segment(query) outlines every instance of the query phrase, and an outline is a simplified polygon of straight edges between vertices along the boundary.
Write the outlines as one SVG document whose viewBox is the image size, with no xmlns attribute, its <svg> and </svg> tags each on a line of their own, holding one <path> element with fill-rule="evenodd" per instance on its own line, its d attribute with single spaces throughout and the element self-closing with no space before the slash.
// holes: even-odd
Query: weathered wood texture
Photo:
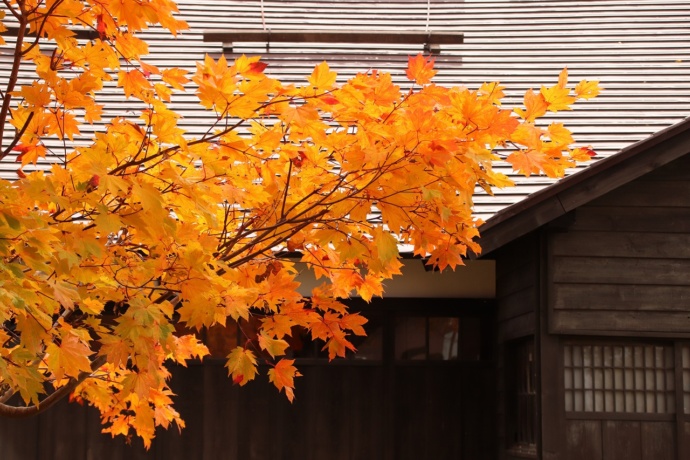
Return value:
<svg viewBox="0 0 690 460">
<path fill-rule="evenodd" d="M 549 272 L 549 312 L 551 333 L 567 333 L 688 336 L 690 331 L 690 192 L 690 156 L 686 155 L 664 167 L 615 190 L 576 210 L 570 225 L 563 231 L 555 231 L 550 235 Z"/>
<path fill-rule="evenodd" d="M 568 420 L 566 424 L 566 444 L 563 450 L 563 460 L 676 460 L 676 454 L 674 438 L 675 424 L 671 422 L 640 421 L 604 420 Z"/>
<path fill-rule="evenodd" d="M 535 333 L 535 310 L 538 299 L 539 274 L 538 269 L 538 249 L 536 236 L 532 234 L 511 244 L 496 254 L 496 284 L 497 300 L 496 298 L 498 327 L 497 331 L 499 344 L 510 340 L 527 336 Z"/>
<path fill-rule="evenodd" d="M 176 406 L 188 424 L 180 436 L 175 428 L 160 431 L 148 453 L 136 438 L 128 446 L 122 438 L 113 439 L 101 433 L 97 415 L 94 410 L 63 402 L 40 416 L 25 420 L 0 419 L 0 458 L 7 460 L 108 460 L 122 459 L 171 460 L 205 459 L 346 460 L 383 458 L 385 449 L 396 459 L 440 458 L 447 459 L 492 459 L 494 442 L 493 371 L 490 364 L 464 365 L 416 364 L 393 366 L 390 373 L 384 365 L 329 365 L 303 366 L 296 392 L 297 399 L 293 405 L 263 378 L 242 388 L 233 386 L 220 362 L 174 369 L 172 388 L 178 396 Z M 387 445 L 383 433 L 388 425 L 393 429 L 392 443 Z M 391 418 L 384 417 L 384 404 L 388 399 L 393 410 Z M 393 392 L 387 393 L 389 375 L 393 382 Z"/>
</svg>

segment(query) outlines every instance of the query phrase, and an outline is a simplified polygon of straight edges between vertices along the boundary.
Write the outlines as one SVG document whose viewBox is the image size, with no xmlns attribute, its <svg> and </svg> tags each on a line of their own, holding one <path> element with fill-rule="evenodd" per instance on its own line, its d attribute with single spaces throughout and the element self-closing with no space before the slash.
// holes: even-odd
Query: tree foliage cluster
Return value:
<svg viewBox="0 0 690 460">
<path fill-rule="evenodd" d="M 520 173 L 562 176 L 566 168 L 591 157 L 591 149 L 573 147 L 571 132 L 560 123 L 536 123 L 549 112 L 568 110 L 575 100 L 597 95 L 597 82 L 583 81 L 570 88 L 565 69 L 554 85 L 525 93 L 523 107 L 503 108 L 503 87 L 490 82 L 477 89 L 435 86 L 433 60 L 420 55 L 409 59 L 407 74 L 413 89 L 401 90 L 387 73 L 368 71 L 339 86 L 327 63 L 318 64 L 302 85 L 285 85 L 268 75 L 260 58 L 243 56 L 232 62 L 206 56 L 192 73 L 178 68 L 161 69 L 146 62 L 148 46 L 137 33 L 154 25 L 178 34 L 186 28 L 171 0 L 4 0 L 2 36 L 11 37 L 3 47 L 15 55 L 9 78 L 3 82 L 0 116 L 1 162 L 16 162 L 18 179 L 0 184 L 0 413 L 16 416 L 36 413 L 67 393 L 99 409 L 106 433 L 127 435 L 133 431 L 149 445 L 156 426 L 184 425 L 172 404 L 165 363 L 204 357 L 208 351 L 195 335 L 184 331 L 260 318 L 259 339 L 243 342 L 227 356 L 228 374 L 240 386 L 255 378 L 259 363 L 268 364 L 268 379 L 291 400 L 297 371 L 286 340 L 299 327 L 323 342 L 331 360 L 355 349 L 348 337 L 365 334 L 363 316 L 349 312 L 343 300 L 354 294 L 368 300 L 384 293 L 384 280 L 400 273 L 399 244 L 408 244 L 440 269 L 457 267 L 468 250 L 479 253 L 477 221 L 471 214 L 474 189 L 511 186 L 510 180 L 491 167 L 498 160 L 508 160 Z M 201 137 L 187 136 L 169 102 L 183 90 L 197 95 L 198 109 L 213 112 L 215 121 Z M 108 117 L 102 89 L 111 80 L 138 111 L 135 117 Z M 284 254 L 293 254 L 323 282 L 306 298 L 299 293 L 298 266 Z M 49 171 L 32 166 L 46 157 L 52 161 Z M 78 39 L 79 31 L 90 32 L 92 39 Z"/>
</svg>

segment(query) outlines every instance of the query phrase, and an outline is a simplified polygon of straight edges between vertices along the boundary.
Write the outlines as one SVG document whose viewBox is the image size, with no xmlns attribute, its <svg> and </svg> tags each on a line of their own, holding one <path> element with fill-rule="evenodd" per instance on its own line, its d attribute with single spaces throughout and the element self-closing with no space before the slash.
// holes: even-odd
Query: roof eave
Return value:
<svg viewBox="0 0 690 460">
<path fill-rule="evenodd" d="M 512 241 L 609 192 L 690 152 L 690 117 L 626 148 L 614 155 L 600 161 L 585 169 L 531 195 L 525 199 L 497 213 L 480 227 L 482 253 L 481 257 L 485 257 L 489 254 Z"/>
</svg>

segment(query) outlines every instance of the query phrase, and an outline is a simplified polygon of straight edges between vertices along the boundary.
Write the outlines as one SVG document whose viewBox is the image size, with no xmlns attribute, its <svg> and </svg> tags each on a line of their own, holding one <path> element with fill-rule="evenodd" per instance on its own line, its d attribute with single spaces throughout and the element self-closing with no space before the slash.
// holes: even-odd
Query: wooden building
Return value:
<svg viewBox="0 0 690 460">
<path fill-rule="evenodd" d="M 483 244 L 497 264 L 497 316 L 498 356 L 499 458 L 521 458 L 526 454 L 545 459 L 625 459 L 646 460 L 690 458 L 690 213 L 690 120 L 686 120 L 534 195 L 497 216 L 485 227 Z"/>
<path fill-rule="evenodd" d="M 181 15 L 193 28 L 175 42 L 149 31 L 153 65 L 192 68 L 205 55 L 263 54 L 273 75 L 285 81 L 298 80 L 324 58 L 344 77 L 371 67 L 385 68 L 402 84 L 407 56 L 423 50 L 418 44 L 344 43 L 285 43 L 204 41 L 204 29 L 290 29 L 296 34 L 306 28 L 339 28 L 356 34 L 365 31 L 428 30 L 463 34 L 462 43 L 440 45 L 438 83 L 473 86 L 498 79 L 510 89 L 506 103 L 519 104 L 519 94 L 531 86 L 551 83 L 566 64 L 573 78 L 599 79 L 606 90 L 599 98 L 558 117 L 573 127 L 577 139 L 594 146 L 598 161 L 557 183 L 540 177 L 516 178 L 517 187 L 475 197 L 477 215 L 488 221 L 482 228 L 483 255 L 455 273 L 424 272 L 421 260 L 407 259 L 403 276 L 386 286 L 386 298 L 366 305 L 353 301 L 370 319 L 367 338 L 356 344 L 360 353 L 329 364 L 316 344 L 304 342 L 294 356 L 304 376 L 298 379 L 294 405 L 263 379 L 241 388 L 232 385 L 219 358 L 174 369 L 172 388 L 179 395 L 175 405 L 188 423 L 183 433 L 160 431 L 151 449 L 101 434 L 96 411 L 65 402 L 37 417 L 24 420 L 0 419 L 0 460 L 203 459 L 403 459 L 686 460 L 690 456 L 690 121 L 682 121 L 690 112 L 690 6 L 685 0 L 519 1 L 502 0 L 359 2 L 182 0 Z M 190 135 L 203 131 L 208 122 L 193 109 L 193 97 L 174 99 Z M 207 338 L 219 355 L 235 339 L 210 332 Z M 0 53 L 0 73 L 8 59 Z"/>
</svg>

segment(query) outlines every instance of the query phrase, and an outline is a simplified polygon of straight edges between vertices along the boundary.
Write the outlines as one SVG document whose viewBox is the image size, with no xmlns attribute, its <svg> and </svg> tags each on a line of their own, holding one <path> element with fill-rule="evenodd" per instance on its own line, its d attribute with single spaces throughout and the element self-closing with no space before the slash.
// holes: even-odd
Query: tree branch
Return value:
<svg viewBox="0 0 690 460">
<path fill-rule="evenodd" d="M 77 379 L 72 379 L 69 383 L 55 391 L 38 404 L 30 406 L 22 407 L 9 405 L 4 403 L 12 396 L 13 392 L 9 391 L 9 396 L 3 395 L 0 405 L 0 416 L 16 418 L 22 418 L 36 415 L 48 409 L 64 397 L 68 395 L 81 383 L 106 362 L 106 356 L 99 356 L 91 364 L 92 372 L 82 372 Z"/>
<path fill-rule="evenodd" d="M 26 18 L 22 15 L 19 19 L 19 27 L 15 47 L 14 58 L 10 74 L 5 91 L 5 95 L 0 113 L 0 143 L 3 137 L 4 130 L 12 98 L 12 93 L 18 79 L 19 70 L 21 65 L 22 53 L 22 48 L 27 26 Z M 0 161 L 8 154 L 3 152 L 0 156 Z"/>
</svg>

